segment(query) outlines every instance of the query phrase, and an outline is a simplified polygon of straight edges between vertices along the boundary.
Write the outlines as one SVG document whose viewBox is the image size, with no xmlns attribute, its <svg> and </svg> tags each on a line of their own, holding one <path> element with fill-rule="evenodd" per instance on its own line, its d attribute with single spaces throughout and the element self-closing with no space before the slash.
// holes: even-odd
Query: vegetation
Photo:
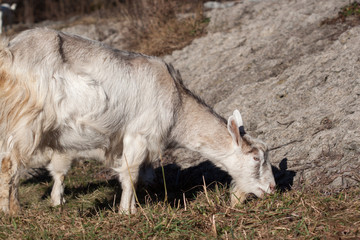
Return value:
<svg viewBox="0 0 360 240">
<path fill-rule="evenodd" d="M 340 12 L 339 11 L 339 16 L 342 16 L 344 18 L 351 16 L 355 16 L 360 17 L 360 3 L 356 1 L 342 8 Z"/>
<path fill-rule="evenodd" d="M 205 33 L 205 28 L 211 19 L 204 17 L 202 5 L 202 1 L 186 1 L 164 0 L 148 1 L 128 1 L 125 6 L 121 10 L 122 16 L 126 16 L 130 23 L 132 36 L 130 37 L 131 49 L 145 54 L 158 56 L 168 54 L 178 49 L 181 49 L 191 43 L 193 39 L 200 37 Z"/>
<path fill-rule="evenodd" d="M 164 195 L 164 186 L 161 182 L 162 176 L 162 170 L 156 171 L 157 177 L 153 187 L 140 187 L 138 197 L 141 204 L 136 215 L 123 215 L 118 213 L 120 187 L 115 179 L 106 179 L 107 172 L 97 162 L 87 161 L 73 167 L 66 181 L 65 197 L 67 202 L 64 206 L 54 208 L 50 206 L 49 194 L 52 185 L 51 178 L 34 178 L 24 181 L 20 188 L 20 198 L 23 209 L 19 216 L 11 217 L 0 214 L 0 239 L 183 239 L 257 239 L 262 238 L 269 239 L 354 239 L 360 237 L 360 187 L 332 193 L 324 193 L 319 190 L 309 189 L 297 189 L 268 196 L 264 199 L 253 199 L 242 205 L 234 208 L 229 207 L 230 202 L 228 189 L 225 184 L 213 183 L 209 185 L 195 186 L 191 189 L 175 188 L 168 189 L 168 196 L 179 196 L 166 201 Z M 174 181 L 176 176 L 166 176 L 169 181 Z M 178 197 L 187 196 L 187 191 L 192 191 L 193 197 Z"/>
<path fill-rule="evenodd" d="M 339 23 L 347 25 L 351 27 L 352 26 L 359 25 L 360 23 L 360 2 L 356 1 L 355 1 L 341 8 L 341 9 L 336 17 L 332 18 L 325 19 L 322 24 L 339 24 Z"/>
<path fill-rule="evenodd" d="M 191 43 L 192 40 L 201 36 L 205 33 L 205 28 L 211 19 L 204 17 L 203 10 L 203 0 L 185 0 L 181 1 L 171 0 L 141 0 L 137 1 L 127 0 L 113 0 L 109 1 L 91 0 L 63 0 L 59 1 L 47 0 L 27 0 L 18 2 L 18 7 L 16 11 L 18 26 L 14 26 L 15 32 L 38 25 L 43 26 L 40 22 L 46 20 L 57 21 L 59 29 L 78 24 L 101 24 L 105 22 L 127 22 L 130 32 L 127 40 L 129 43 L 129 50 L 140 52 L 145 54 L 158 56 L 168 54 L 175 50 L 180 49 Z"/>
</svg>

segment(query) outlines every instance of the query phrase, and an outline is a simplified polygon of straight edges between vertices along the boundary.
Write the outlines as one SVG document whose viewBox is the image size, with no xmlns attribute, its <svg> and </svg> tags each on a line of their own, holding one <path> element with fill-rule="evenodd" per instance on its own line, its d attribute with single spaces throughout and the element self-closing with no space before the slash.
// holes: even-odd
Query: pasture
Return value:
<svg viewBox="0 0 360 240">
<path fill-rule="evenodd" d="M 359 237 L 360 221 L 360 187 L 353 188 L 338 192 L 323 192 L 318 189 L 308 189 L 296 187 L 291 191 L 270 195 L 264 199 L 251 199 L 243 205 L 230 209 L 230 198 L 228 188 L 220 183 L 208 182 L 204 185 L 193 185 L 189 183 L 181 183 L 175 188 L 174 184 L 176 176 L 168 175 L 172 172 L 165 172 L 167 191 L 167 201 L 166 199 L 161 168 L 156 170 L 156 178 L 154 184 L 147 187 L 140 187 L 137 194 L 141 207 L 135 215 L 122 215 L 118 213 L 120 186 L 116 179 L 109 179 L 108 170 L 98 163 L 93 161 L 85 161 L 74 164 L 65 181 L 65 191 L 66 205 L 54 208 L 50 205 L 50 193 L 52 185 L 51 177 L 44 175 L 26 180 L 21 183 L 19 195 L 22 207 L 22 213 L 15 217 L 10 217 L 1 213 L 0 222 L 0 239 L 7 239 L 260 239 L 355 239 Z"/>
</svg>

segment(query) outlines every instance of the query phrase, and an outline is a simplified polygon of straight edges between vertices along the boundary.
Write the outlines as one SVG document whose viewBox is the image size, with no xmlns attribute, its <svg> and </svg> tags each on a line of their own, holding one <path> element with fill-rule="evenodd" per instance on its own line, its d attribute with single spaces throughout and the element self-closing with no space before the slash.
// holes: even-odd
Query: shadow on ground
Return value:
<svg viewBox="0 0 360 240">
<path fill-rule="evenodd" d="M 272 170 L 274 175 L 277 187 L 277 189 L 281 191 L 282 192 L 286 191 L 291 190 L 296 172 L 291 170 L 288 170 L 287 163 L 288 159 L 286 158 L 284 158 L 279 164 L 279 168 L 272 166 Z"/>
<path fill-rule="evenodd" d="M 214 189 L 217 184 L 227 188 L 230 184 L 232 179 L 227 173 L 219 169 L 208 160 L 198 165 L 186 169 L 182 169 L 175 164 L 169 164 L 163 167 L 164 171 L 167 193 L 168 202 L 174 204 L 179 203 L 183 204 L 183 198 L 185 194 L 186 199 L 191 201 L 197 196 L 199 192 L 203 191 L 204 181 L 208 189 Z M 102 187 L 112 187 L 114 192 L 104 199 L 96 199 L 90 212 L 100 209 L 112 209 L 115 202 L 117 207 L 120 202 L 121 187 L 116 177 L 102 179 L 90 177 L 88 182 L 84 182 L 76 186 L 71 187 L 65 186 L 65 199 L 74 199 L 86 194 L 90 194 Z M 164 201 L 165 197 L 165 191 L 162 168 L 155 169 L 155 178 L 152 184 L 146 185 L 139 183 L 137 190 L 139 201 L 142 204 L 149 200 L 152 202 Z M 278 190 L 282 192 L 290 190 L 293 184 L 293 180 L 296 174 L 295 172 L 287 169 L 287 159 L 285 158 L 280 162 L 279 167 L 272 166 Z M 23 184 L 50 183 L 52 181 L 51 177 L 45 169 L 38 169 L 37 174 L 22 183 Z M 52 184 L 49 185 L 41 198 L 44 200 L 50 197 Z M 111 175 L 110 170 L 108 175 Z"/>
</svg>

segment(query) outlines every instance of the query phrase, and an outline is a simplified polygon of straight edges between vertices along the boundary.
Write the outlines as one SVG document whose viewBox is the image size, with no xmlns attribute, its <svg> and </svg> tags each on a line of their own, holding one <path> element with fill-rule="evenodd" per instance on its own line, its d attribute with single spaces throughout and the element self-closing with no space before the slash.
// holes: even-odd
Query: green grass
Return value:
<svg viewBox="0 0 360 240">
<path fill-rule="evenodd" d="M 353 2 L 348 4 L 342 7 L 339 12 L 337 16 L 332 18 L 328 18 L 323 21 L 322 20 L 322 25 L 326 24 L 328 25 L 343 24 L 351 27 L 356 26 L 360 24 L 360 3 L 359 1 L 355 1 Z"/>
<path fill-rule="evenodd" d="M 147 190 L 140 186 L 138 194 L 141 205 L 135 215 L 123 215 L 118 213 L 120 188 L 115 180 L 106 180 L 97 176 L 102 170 L 101 165 L 91 162 L 74 166 L 66 181 L 65 197 L 67 202 L 63 207 L 50 207 L 49 195 L 52 184 L 51 179 L 47 178 L 24 181 L 20 187 L 20 201 L 22 205 L 22 213 L 14 218 L 0 214 L 0 239 L 140 239 L 257 239 L 262 238 L 269 239 L 349 239 L 360 238 L 360 188 L 356 187 L 332 194 L 325 194 L 318 190 L 312 190 L 308 188 L 270 195 L 264 199 L 251 199 L 246 204 L 233 208 L 229 208 L 230 202 L 228 188 L 220 184 L 212 184 L 212 188 L 201 186 L 193 198 L 178 198 L 172 199 L 168 202 L 164 201 L 164 186 Z M 174 189 L 167 189 L 170 196 Z M 178 195 L 183 195 L 179 189 Z M 158 177 L 162 179 L 161 172 Z"/>
<path fill-rule="evenodd" d="M 360 3 L 356 1 L 354 1 L 354 2 L 346 6 L 342 7 L 340 12 L 339 13 L 340 16 L 347 17 L 352 16 L 356 16 L 360 17 Z"/>
</svg>

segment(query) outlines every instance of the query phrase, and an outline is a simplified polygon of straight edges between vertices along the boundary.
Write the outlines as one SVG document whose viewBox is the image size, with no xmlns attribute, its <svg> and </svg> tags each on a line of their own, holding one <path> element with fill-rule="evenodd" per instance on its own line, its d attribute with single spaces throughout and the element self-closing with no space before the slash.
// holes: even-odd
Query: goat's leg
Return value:
<svg viewBox="0 0 360 240">
<path fill-rule="evenodd" d="M 135 195 L 136 185 L 138 180 L 139 170 L 140 165 L 144 162 L 147 156 L 147 150 L 146 139 L 142 136 L 138 134 L 127 134 L 124 136 L 123 147 L 123 152 L 121 160 L 121 166 L 115 170 L 119 173 L 119 179 L 121 183 L 122 188 L 122 192 L 120 205 L 119 210 L 124 213 L 136 213 L 136 208 Z"/>
<path fill-rule="evenodd" d="M 64 183 L 65 177 L 72 164 L 72 159 L 71 155 L 54 152 L 53 156 L 50 163 L 47 167 L 54 180 L 54 183 L 51 194 L 51 202 L 53 206 L 57 206 L 65 203 L 65 200 L 63 195 L 64 193 Z"/>
<path fill-rule="evenodd" d="M 17 159 L 13 155 L 15 154 L 11 154 L 6 156 L 1 159 L 0 182 L 0 208 L 3 212 L 8 213 L 11 215 L 15 215 L 20 211 L 20 207 L 18 199 L 18 188 L 19 182 L 18 163 Z"/>
<path fill-rule="evenodd" d="M 19 211 L 20 213 L 20 205 L 18 196 L 18 192 L 20 176 L 17 170 L 16 169 L 16 173 L 12 176 L 10 188 L 10 197 L 9 210 L 9 214 L 12 215 L 16 215 Z"/>
<path fill-rule="evenodd" d="M 11 162 L 9 157 L 3 157 L 1 161 L 0 183 L 0 207 L 3 212 L 7 213 L 9 212 L 10 198 L 10 188 L 11 176 L 10 172 Z"/>
</svg>

